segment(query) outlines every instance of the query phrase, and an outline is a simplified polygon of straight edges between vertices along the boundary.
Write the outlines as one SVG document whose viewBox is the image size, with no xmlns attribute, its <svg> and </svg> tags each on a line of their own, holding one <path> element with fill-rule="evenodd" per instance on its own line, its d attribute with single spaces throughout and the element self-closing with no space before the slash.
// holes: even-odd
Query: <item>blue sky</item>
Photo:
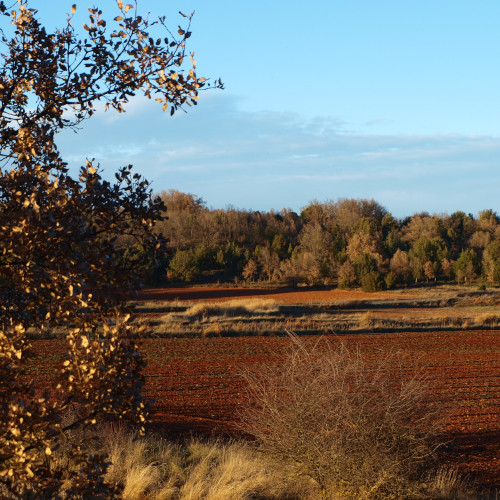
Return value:
<svg viewBox="0 0 500 500">
<path fill-rule="evenodd" d="M 258 210 L 291 208 L 297 211 L 313 199 L 374 198 L 399 218 L 424 210 L 434 213 L 460 211 L 475 213 L 487 207 L 499 211 L 500 176 L 500 1 L 428 0 L 413 1 L 329 0 L 254 2 L 139 0 L 139 12 L 150 12 L 152 17 L 165 14 L 173 28 L 183 20 L 176 12 L 195 12 L 190 49 L 196 52 L 198 76 L 221 77 L 227 90 L 202 93 L 199 106 L 171 118 L 149 101 L 137 97 L 128 106 L 126 114 L 100 113 L 85 124 L 79 134 L 64 133 L 59 145 L 73 167 L 82 164 L 87 156 L 96 158 L 109 176 L 121 165 L 131 163 L 152 182 L 155 191 L 172 188 L 202 196 L 211 207 L 233 206 Z M 30 4 L 40 10 L 40 16 L 50 26 L 60 24 L 73 2 L 34 0 Z M 105 0 L 106 13 L 114 17 L 111 0 Z M 78 13 L 83 16 L 85 3 L 78 2 Z"/>
</svg>

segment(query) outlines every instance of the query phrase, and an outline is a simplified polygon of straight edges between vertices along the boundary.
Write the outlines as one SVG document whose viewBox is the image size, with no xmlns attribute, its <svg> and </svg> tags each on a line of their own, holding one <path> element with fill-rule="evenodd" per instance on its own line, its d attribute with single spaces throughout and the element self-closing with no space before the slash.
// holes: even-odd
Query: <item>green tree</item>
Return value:
<svg viewBox="0 0 500 500">
<path fill-rule="evenodd" d="M 280 234 L 276 234 L 273 238 L 271 246 L 272 250 L 278 255 L 280 259 L 287 258 L 288 254 L 289 243 L 284 235 L 281 232 Z"/>
<path fill-rule="evenodd" d="M 332 246 L 333 258 L 334 262 L 338 265 L 342 264 L 345 261 L 346 257 L 347 240 L 345 236 L 341 230 L 339 224 L 334 224 L 330 229 L 332 240 Z"/>
<path fill-rule="evenodd" d="M 397 250 L 400 250 L 403 246 L 400 235 L 399 231 L 396 229 L 391 229 L 384 240 L 383 244 L 384 250 L 385 248 L 387 254 L 391 256 L 395 254 Z"/>
<path fill-rule="evenodd" d="M 75 128 L 94 113 L 98 100 L 121 113 L 129 98 L 141 91 L 148 98 L 154 97 L 173 113 L 184 105 L 195 104 L 199 90 L 208 83 L 195 75 L 194 58 L 190 69 L 184 72 L 190 17 L 185 28 L 179 28 L 177 40 L 167 29 L 168 38 L 154 40 L 149 36 L 150 20 L 139 15 L 135 8 L 118 0 L 118 16 L 108 24 L 98 8 L 90 8 L 85 41 L 79 38 L 69 18 L 62 30 L 45 30 L 26 0 L 22 0 L 8 15 L 6 5 L 0 1 L 0 12 L 7 15 L 12 26 L 2 30 L 0 64 L 0 319 L 0 488 L 19 498 L 57 498 L 64 473 L 69 475 L 68 497 L 114 497 L 102 480 L 105 463 L 64 431 L 96 424 L 101 418 L 126 418 L 143 425 L 146 415 L 140 372 L 142 365 L 128 322 L 129 315 L 113 291 L 118 288 L 125 291 L 139 284 L 141 277 L 119 246 L 117 236 L 126 235 L 146 249 L 158 249 L 161 243 L 154 234 L 154 224 L 163 218 L 163 203 L 153 199 L 148 183 L 127 166 L 117 171 L 115 185 L 102 179 L 98 169 L 89 161 L 73 179 L 55 144 L 58 131 Z M 57 327 L 67 330 L 68 352 L 59 373 L 58 398 L 50 401 L 49 394 L 40 394 L 23 373 L 32 347 L 26 331 L 31 335 Z M 68 470 L 54 458 L 53 450 L 63 434 L 74 465 Z M 76 418 L 65 428 L 61 419 L 70 407 L 77 407 Z M 157 23 L 165 26 L 164 18 Z"/>
<path fill-rule="evenodd" d="M 385 282 L 382 278 L 382 276 L 379 272 L 375 271 L 371 271 L 364 275 L 361 279 L 361 286 L 363 291 L 368 292 L 374 292 L 382 290 L 385 288 Z"/>
<path fill-rule="evenodd" d="M 431 241 L 423 234 L 413 245 L 409 253 L 410 258 L 415 257 L 419 258 L 421 262 L 429 262 L 427 261 L 435 262 L 437 259 L 437 248 L 433 241 Z"/>
<path fill-rule="evenodd" d="M 413 278 L 415 279 L 415 283 L 418 283 L 418 281 L 423 279 L 424 277 L 424 262 L 419 258 L 415 256 L 413 256 L 409 261 L 412 274 Z"/>
<path fill-rule="evenodd" d="M 470 249 L 464 249 L 461 253 L 454 266 L 455 273 L 458 281 L 470 282 L 476 278 L 480 271 L 480 261 L 477 255 L 474 250 Z"/>
<path fill-rule="evenodd" d="M 201 273 L 201 269 L 199 260 L 194 248 L 186 250 L 178 250 L 170 262 L 167 274 L 169 279 L 191 282 L 197 279 Z"/>
<path fill-rule="evenodd" d="M 373 292 L 380 290 L 384 288 L 384 283 L 382 279 L 382 276 L 378 270 L 376 260 L 370 253 L 363 253 L 357 260 L 354 265 L 355 274 L 358 282 L 364 291 Z"/>
<path fill-rule="evenodd" d="M 227 243 L 224 249 L 220 249 L 217 254 L 216 259 L 218 265 L 223 267 L 225 273 L 230 274 L 237 275 L 241 273 L 247 261 L 244 250 L 231 241 Z"/>
<path fill-rule="evenodd" d="M 456 211 L 444 222 L 447 227 L 447 238 L 450 243 L 450 247 L 454 257 L 459 254 L 462 250 L 466 248 L 466 243 L 473 231 L 474 225 L 474 220 L 471 214 L 468 215 L 461 211 Z"/>
<path fill-rule="evenodd" d="M 395 273 L 391 271 L 384 277 L 385 286 L 389 289 L 393 288 L 396 284 L 398 280 L 398 279 Z"/>
<path fill-rule="evenodd" d="M 377 271 L 377 262 L 371 254 L 367 253 L 363 253 L 356 261 L 354 265 L 357 281 L 360 282 L 365 275 L 371 272 Z"/>
<path fill-rule="evenodd" d="M 416 280 L 427 278 L 427 280 L 431 279 L 435 279 L 437 275 L 441 272 L 441 264 L 442 260 L 447 253 L 442 241 L 436 238 L 430 241 L 425 235 L 422 235 L 413 245 L 408 254 L 413 275 Z"/>
</svg>

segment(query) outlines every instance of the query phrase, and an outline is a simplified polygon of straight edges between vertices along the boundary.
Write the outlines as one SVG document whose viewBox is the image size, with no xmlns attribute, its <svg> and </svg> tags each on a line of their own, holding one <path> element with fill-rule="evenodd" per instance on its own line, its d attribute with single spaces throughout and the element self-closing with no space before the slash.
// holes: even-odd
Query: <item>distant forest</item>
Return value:
<svg viewBox="0 0 500 500">
<path fill-rule="evenodd" d="M 157 225 L 157 229 L 167 240 L 167 246 L 158 260 L 151 259 L 149 268 L 151 279 L 188 282 L 229 281 L 239 282 L 274 281 L 286 284 L 335 285 L 346 288 L 359 286 L 368 291 L 382 290 L 401 284 L 454 280 L 463 283 L 500 284 L 500 218 L 492 209 L 483 210 L 476 216 L 459 211 L 449 214 L 432 215 L 424 212 L 400 219 L 394 217 L 376 201 L 365 199 L 344 199 L 323 202 L 313 201 L 298 214 L 288 209 L 267 212 L 240 210 L 230 207 L 223 209 L 208 209 L 204 200 L 192 194 L 171 190 L 158 193 L 167 207 L 167 219 Z"/>
</svg>

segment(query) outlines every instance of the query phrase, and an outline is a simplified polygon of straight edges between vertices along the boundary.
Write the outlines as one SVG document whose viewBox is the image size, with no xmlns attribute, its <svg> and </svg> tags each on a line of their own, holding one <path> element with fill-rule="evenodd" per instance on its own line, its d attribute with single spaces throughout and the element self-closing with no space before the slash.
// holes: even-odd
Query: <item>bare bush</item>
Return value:
<svg viewBox="0 0 500 500">
<path fill-rule="evenodd" d="M 300 473 L 308 475 L 320 485 L 324 498 L 404 498 L 414 494 L 418 478 L 432 461 L 436 447 L 435 443 L 440 431 L 440 417 L 426 402 L 426 384 L 424 374 L 400 352 L 376 352 L 369 359 L 357 349 L 349 350 L 341 341 L 334 345 L 323 338 L 310 347 L 292 335 L 290 351 L 284 363 L 266 368 L 258 373 L 248 371 L 245 375 L 249 387 L 250 399 L 256 403 L 244 414 L 244 428 L 259 440 L 263 448 L 277 456 L 295 463 Z"/>
</svg>

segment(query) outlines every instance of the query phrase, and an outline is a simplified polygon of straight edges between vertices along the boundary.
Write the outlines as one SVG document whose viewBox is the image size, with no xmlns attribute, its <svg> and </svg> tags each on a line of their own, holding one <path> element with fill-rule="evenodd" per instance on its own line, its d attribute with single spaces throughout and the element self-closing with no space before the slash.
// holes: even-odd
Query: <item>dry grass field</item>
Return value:
<svg viewBox="0 0 500 500">
<path fill-rule="evenodd" d="M 452 286 L 440 286 L 375 293 L 366 293 L 358 291 L 251 288 L 199 288 L 147 289 L 141 292 L 138 300 L 134 303 L 138 321 L 147 323 L 150 335 L 158 337 L 189 337 L 256 335 L 279 335 L 289 330 L 299 334 L 326 334 L 348 332 L 383 332 L 464 329 L 486 329 L 500 327 L 500 292 L 494 289 L 482 291 Z"/>
</svg>

